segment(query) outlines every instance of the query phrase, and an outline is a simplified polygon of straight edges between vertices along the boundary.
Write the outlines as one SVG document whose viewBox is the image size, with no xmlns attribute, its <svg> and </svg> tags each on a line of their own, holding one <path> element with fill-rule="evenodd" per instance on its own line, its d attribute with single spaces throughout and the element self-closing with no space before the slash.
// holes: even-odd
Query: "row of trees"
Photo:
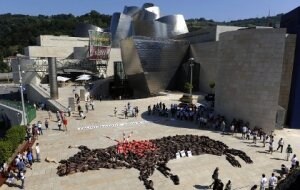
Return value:
<svg viewBox="0 0 300 190">
<path fill-rule="evenodd" d="M 281 16 L 284 14 L 279 14 L 275 16 L 262 17 L 260 18 L 255 18 L 243 19 L 225 22 L 226 21 L 222 22 L 215 21 L 211 19 L 200 18 L 194 19 L 190 19 L 186 20 L 189 30 L 189 31 L 193 31 L 209 27 L 209 26 L 222 25 L 237 26 L 244 27 L 263 26 L 270 26 L 274 27 L 278 24 L 280 23 Z"/>
</svg>

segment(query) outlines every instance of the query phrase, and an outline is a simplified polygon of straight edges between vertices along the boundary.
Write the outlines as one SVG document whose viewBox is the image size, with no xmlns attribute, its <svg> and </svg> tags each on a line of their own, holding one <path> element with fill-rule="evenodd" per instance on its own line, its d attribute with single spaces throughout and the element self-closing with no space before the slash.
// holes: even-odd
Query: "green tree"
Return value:
<svg viewBox="0 0 300 190">
<path fill-rule="evenodd" d="M 211 90 L 211 93 L 213 93 L 213 89 L 215 88 L 215 82 L 211 82 L 210 84 L 209 82 L 209 86 Z"/>
<path fill-rule="evenodd" d="M 191 92 L 190 91 L 193 87 L 193 85 L 191 83 L 187 82 L 184 84 L 184 88 L 187 93 Z"/>
</svg>

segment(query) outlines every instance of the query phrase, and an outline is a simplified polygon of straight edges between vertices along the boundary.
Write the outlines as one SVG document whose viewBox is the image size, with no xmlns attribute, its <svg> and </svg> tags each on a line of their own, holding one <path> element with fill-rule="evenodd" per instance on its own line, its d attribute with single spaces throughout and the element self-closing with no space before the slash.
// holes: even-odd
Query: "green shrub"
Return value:
<svg viewBox="0 0 300 190">
<path fill-rule="evenodd" d="M 18 146 L 21 142 L 22 143 L 25 137 L 26 131 L 25 132 L 25 127 L 21 126 L 16 126 L 12 127 L 7 131 L 5 136 L 5 140 L 11 143 L 13 149 L 15 150 Z"/>
<path fill-rule="evenodd" d="M 8 159 L 12 154 L 14 150 L 12 147 L 11 142 L 7 141 L 5 141 L 1 140 L 0 143 L 0 162 L 2 163 L 7 161 Z"/>
</svg>

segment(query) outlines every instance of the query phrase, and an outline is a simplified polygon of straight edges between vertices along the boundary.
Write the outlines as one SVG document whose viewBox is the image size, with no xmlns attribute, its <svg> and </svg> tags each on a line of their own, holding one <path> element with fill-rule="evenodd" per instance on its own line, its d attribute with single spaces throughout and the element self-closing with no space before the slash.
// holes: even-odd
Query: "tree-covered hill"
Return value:
<svg viewBox="0 0 300 190">
<path fill-rule="evenodd" d="M 240 20 L 236 20 L 227 22 L 217 22 L 212 20 L 208 20 L 204 18 L 194 19 L 190 19 L 186 20 L 189 30 L 189 31 L 193 31 L 198 30 L 202 28 L 205 28 L 209 26 L 220 25 L 239 26 L 244 27 L 263 26 L 270 26 L 274 27 L 278 25 L 279 25 L 281 17 L 284 14 L 279 14 L 275 16 L 256 18 L 252 18 Z"/>
<path fill-rule="evenodd" d="M 42 15 L 34 16 L 15 14 L 4 14 L 0 15 L 0 73 L 7 69 L 2 61 L 4 58 L 15 54 L 15 52 L 23 53 L 23 48 L 27 46 L 36 44 L 36 38 L 40 35 L 66 35 L 73 36 L 73 34 L 76 24 L 81 23 L 88 23 L 104 28 L 108 28 L 110 24 L 111 16 L 102 14 L 93 10 L 90 12 L 80 16 L 75 16 L 71 14 L 61 14 L 50 16 Z M 203 18 L 187 20 L 187 24 L 190 31 L 192 31 L 219 24 L 223 25 L 246 26 L 251 26 L 255 25 L 264 26 L 269 26 L 270 23 L 275 24 L 280 22 L 281 14 L 273 17 L 253 18 L 243 20 L 239 20 L 227 22 L 216 22 L 212 20 L 207 20 Z"/>
</svg>

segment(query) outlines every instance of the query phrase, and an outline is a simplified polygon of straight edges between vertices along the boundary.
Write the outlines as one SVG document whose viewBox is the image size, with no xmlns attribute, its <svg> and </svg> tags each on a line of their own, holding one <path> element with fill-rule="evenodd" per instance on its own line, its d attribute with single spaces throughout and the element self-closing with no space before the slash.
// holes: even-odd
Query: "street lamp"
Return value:
<svg viewBox="0 0 300 190">
<path fill-rule="evenodd" d="M 193 83 L 193 79 L 192 76 L 193 78 L 193 73 L 194 59 L 192 56 L 190 59 L 189 57 L 190 74 L 191 72 L 190 81 L 190 86 L 191 84 L 190 89 L 190 96 L 192 96 L 192 91 L 193 85 L 192 87 Z"/>
<path fill-rule="evenodd" d="M 23 125 L 26 125 L 27 123 L 27 117 L 25 109 L 24 97 L 23 90 L 23 84 L 22 77 L 21 72 L 22 74 L 21 67 L 19 60 L 19 57 L 18 60 L 18 70 L 19 78 L 19 82 L 21 97 L 22 106 L 23 118 L 22 116 Z"/>
</svg>

